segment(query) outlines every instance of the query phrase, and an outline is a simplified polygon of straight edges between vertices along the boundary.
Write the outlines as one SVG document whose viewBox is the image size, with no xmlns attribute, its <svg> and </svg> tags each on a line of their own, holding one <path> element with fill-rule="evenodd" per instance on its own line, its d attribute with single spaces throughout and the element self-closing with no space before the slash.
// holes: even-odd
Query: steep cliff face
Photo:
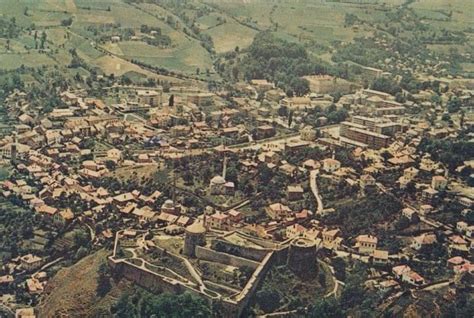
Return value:
<svg viewBox="0 0 474 318">
<path fill-rule="evenodd" d="M 110 307 L 121 294 L 130 287 L 126 280 L 122 280 L 117 284 L 111 280 L 112 287 L 108 294 L 103 297 L 97 297 L 96 293 L 98 273 L 100 265 L 105 262 L 108 255 L 107 251 L 101 250 L 86 257 L 77 263 L 67 268 L 61 269 L 51 280 L 48 284 L 45 292 L 38 307 L 39 317 L 57 317 L 61 316 L 76 317 L 90 317 L 108 313 Z"/>
</svg>

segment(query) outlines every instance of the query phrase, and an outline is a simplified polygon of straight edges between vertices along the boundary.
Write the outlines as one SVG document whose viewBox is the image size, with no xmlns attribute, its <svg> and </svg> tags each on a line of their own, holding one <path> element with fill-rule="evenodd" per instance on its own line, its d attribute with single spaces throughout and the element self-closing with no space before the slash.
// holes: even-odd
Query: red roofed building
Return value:
<svg viewBox="0 0 474 318">
<path fill-rule="evenodd" d="M 286 238 L 293 238 L 303 236 L 307 229 L 301 225 L 299 224 L 294 224 L 287 227 L 286 228 L 285 234 Z"/>
<path fill-rule="evenodd" d="M 447 260 L 447 265 L 449 268 L 453 268 L 457 266 L 462 265 L 467 262 L 468 264 L 469 262 L 462 257 L 460 256 L 456 256 Z"/>
<path fill-rule="evenodd" d="M 205 227 L 207 228 L 211 228 L 221 230 L 230 230 L 230 219 L 229 215 L 223 213 L 217 212 L 212 215 L 207 217 L 205 220 Z"/>
<path fill-rule="evenodd" d="M 355 248 L 357 248 L 359 253 L 368 255 L 373 254 L 373 253 L 376 249 L 378 240 L 377 237 L 370 235 L 359 235 L 356 239 L 356 243 Z"/>
<path fill-rule="evenodd" d="M 280 203 L 274 203 L 267 207 L 266 210 L 267 214 L 273 219 L 282 219 L 286 217 L 292 212 L 290 208 L 287 206 Z"/>
<path fill-rule="evenodd" d="M 412 285 L 419 286 L 424 284 L 425 282 L 424 278 L 420 275 L 411 269 L 409 266 L 405 265 L 400 265 L 392 268 L 392 272 L 396 277 L 397 278 L 402 280 L 402 281 Z"/>
<path fill-rule="evenodd" d="M 437 239 L 435 235 L 433 234 L 429 234 L 425 233 L 423 234 L 418 236 L 414 238 L 412 243 L 411 246 L 412 248 L 416 250 L 420 250 L 423 246 L 427 246 L 435 244 L 437 241 Z"/>
<path fill-rule="evenodd" d="M 455 266 L 454 267 L 454 272 L 457 274 L 466 273 L 464 272 L 474 273 L 474 264 L 471 264 L 468 262 L 461 265 Z"/>
</svg>

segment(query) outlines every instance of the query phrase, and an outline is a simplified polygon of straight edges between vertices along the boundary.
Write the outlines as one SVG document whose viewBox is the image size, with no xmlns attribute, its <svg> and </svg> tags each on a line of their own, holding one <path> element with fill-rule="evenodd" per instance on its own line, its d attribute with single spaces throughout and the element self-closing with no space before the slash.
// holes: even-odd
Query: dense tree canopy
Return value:
<svg viewBox="0 0 474 318">
<path fill-rule="evenodd" d="M 386 78 L 382 77 L 375 80 L 374 81 L 371 86 L 372 89 L 388 93 L 388 94 L 395 95 L 400 92 L 401 92 L 401 88 L 398 84 L 398 83 L 393 80 L 389 78 Z"/>
<path fill-rule="evenodd" d="M 145 291 L 139 291 L 138 293 L 130 294 L 126 294 L 121 297 L 113 308 L 116 317 L 122 317 L 126 318 L 137 317 L 159 317 L 168 318 L 211 317 L 211 310 L 204 300 L 188 293 L 180 295 L 174 295 L 166 293 L 157 295 L 152 294 Z"/>
<path fill-rule="evenodd" d="M 440 161 L 444 164 L 451 170 L 452 170 L 461 165 L 465 160 L 471 160 L 474 156 L 474 150 L 473 143 L 469 141 L 463 140 L 451 140 L 429 139 L 423 139 L 418 148 L 419 151 L 424 152 L 431 154 L 432 158 L 437 161 Z"/>
<path fill-rule="evenodd" d="M 332 298 L 328 299 L 324 298 L 317 302 L 316 302 L 311 312 L 310 313 L 310 317 L 318 318 L 322 317 L 329 318 L 341 318 L 346 316 L 344 314 L 339 303 Z"/>
<path fill-rule="evenodd" d="M 460 110 L 461 107 L 461 103 L 458 97 L 454 96 L 456 97 L 450 98 L 450 99 L 447 104 L 447 109 L 449 113 L 454 113 Z"/>
<path fill-rule="evenodd" d="M 320 74 L 327 73 L 326 68 L 320 64 L 314 62 L 310 59 L 306 50 L 302 45 L 295 43 L 291 43 L 275 37 L 270 33 L 266 32 L 262 32 L 256 36 L 253 42 L 248 49 L 248 53 L 239 65 L 246 80 L 255 79 L 261 79 L 265 78 L 275 82 L 277 86 L 296 95 L 300 96 L 309 92 L 309 84 L 307 80 L 301 78 L 301 76 L 313 74 Z"/>
<path fill-rule="evenodd" d="M 360 200 L 356 200 L 350 203 L 344 205 L 336 209 L 336 212 L 329 215 L 325 218 L 325 224 L 332 225 L 342 225 L 344 234 L 348 236 L 352 236 L 360 234 L 366 229 L 370 228 L 375 223 L 381 222 L 396 214 L 402 207 L 401 202 L 394 197 L 386 194 L 374 193 L 369 192 L 367 196 Z"/>
</svg>

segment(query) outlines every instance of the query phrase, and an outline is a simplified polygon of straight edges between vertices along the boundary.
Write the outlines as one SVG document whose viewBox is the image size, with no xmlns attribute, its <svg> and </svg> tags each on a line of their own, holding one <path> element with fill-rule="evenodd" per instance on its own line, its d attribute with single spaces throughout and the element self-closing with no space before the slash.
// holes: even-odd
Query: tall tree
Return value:
<svg viewBox="0 0 474 318">
<path fill-rule="evenodd" d="M 47 37 L 47 35 L 45 31 L 43 31 L 41 35 L 40 42 L 40 49 L 44 49 L 45 48 L 45 44 Z"/>
<path fill-rule="evenodd" d="M 288 128 L 290 128 L 293 120 L 293 111 L 290 111 L 288 117 Z"/>
</svg>

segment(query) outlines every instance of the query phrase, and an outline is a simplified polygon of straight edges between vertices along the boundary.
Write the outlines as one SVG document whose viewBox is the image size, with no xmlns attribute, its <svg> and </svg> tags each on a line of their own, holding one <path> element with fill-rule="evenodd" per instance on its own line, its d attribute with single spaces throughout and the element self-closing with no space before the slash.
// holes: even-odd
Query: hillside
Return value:
<svg viewBox="0 0 474 318">
<path fill-rule="evenodd" d="M 0 0 L 0 297 L 0 316 L 39 317 L 158 317 L 162 318 L 257 317 L 474 317 L 474 24 L 474 0 Z"/>
<path fill-rule="evenodd" d="M 56 66 L 66 67 L 74 76 L 79 70 L 71 64 L 80 64 L 83 75 L 87 75 L 94 69 L 107 75 L 112 74 L 119 76 L 130 73 L 140 74 L 144 76 L 170 82 L 177 82 L 176 73 L 186 76 L 194 74 L 197 68 L 205 69 L 213 67 L 210 54 L 201 46 L 199 41 L 186 35 L 179 29 L 172 28 L 163 20 L 166 15 L 160 15 L 151 5 L 142 7 L 117 0 L 94 1 L 84 0 L 52 0 L 35 2 L 6 0 L 0 2 L 0 26 L 5 25 L 9 34 L 0 34 L 0 68 L 9 70 L 21 67 Z M 167 46 L 150 42 L 151 35 L 139 33 L 142 24 L 159 31 L 161 40 L 171 41 Z M 114 35 L 122 39 L 117 43 L 110 40 Z M 160 69 L 158 73 L 150 70 L 150 68 Z M 74 61 L 74 54 L 79 58 Z M 172 76 L 167 76 L 170 72 Z"/>
<path fill-rule="evenodd" d="M 101 250 L 84 258 L 77 263 L 67 268 L 61 269 L 51 280 L 46 287 L 46 291 L 38 307 L 39 313 L 39 317 L 57 317 L 61 315 L 72 317 L 89 317 L 96 316 L 100 314 L 107 314 L 111 304 L 117 300 L 120 296 L 128 287 L 126 281 L 120 281 L 117 286 L 114 282 L 111 291 L 105 296 L 99 299 L 96 294 L 98 271 L 99 267 L 106 259 L 108 252 L 104 250 Z"/>
<path fill-rule="evenodd" d="M 474 42 L 469 22 L 474 18 L 471 10 L 463 10 L 466 0 L 447 1 L 419 1 L 387 0 L 374 4 L 357 4 L 350 1 L 338 2 L 293 1 L 283 0 L 276 3 L 269 1 L 243 1 L 239 0 L 217 1 L 198 0 L 189 2 L 143 0 L 51 0 L 45 1 L 5 0 L 0 2 L 0 26 L 4 25 L 10 34 L 0 34 L 0 68 L 10 70 L 24 66 L 28 67 L 61 65 L 69 69 L 72 74 L 80 73 L 87 76 L 93 69 L 116 76 L 137 74 L 165 81 L 180 81 L 175 77 L 191 77 L 206 80 L 221 80 L 213 66 L 216 57 L 236 49 L 246 49 L 259 31 L 271 31 L 276 37 L 305 46 L 312 56 L 330 63 L 336 50 L 340 50 L 344 44 L 363 37 L 372 37 L 379 31 L 394 38 L 413 37 L 417 40 L 433 36 L 427 47 L 435 53 L 448 54 L 452 48 L 463 54 L 472 54 Z M 414 32 L 403 32 L 404 25 L 396 25 L 391 14 L 405 3 L 422 25 L 430 25 L 427 34 L 419 36 Z M 465 58 L 461 65 L 464 70 L 471 73 L 474 65 L 471 60 Z M 75 62 L 74 53 L 80 58 L 81 69 L 69 67 Z M 455 37 L 463 33 L 463 41 L 444 41 L 448 37 Z M 142 30 L 143 25 L 153 31 L 154 35 Z M 15 29 L 7 26 L 14 19 Z"/>
</svg>

